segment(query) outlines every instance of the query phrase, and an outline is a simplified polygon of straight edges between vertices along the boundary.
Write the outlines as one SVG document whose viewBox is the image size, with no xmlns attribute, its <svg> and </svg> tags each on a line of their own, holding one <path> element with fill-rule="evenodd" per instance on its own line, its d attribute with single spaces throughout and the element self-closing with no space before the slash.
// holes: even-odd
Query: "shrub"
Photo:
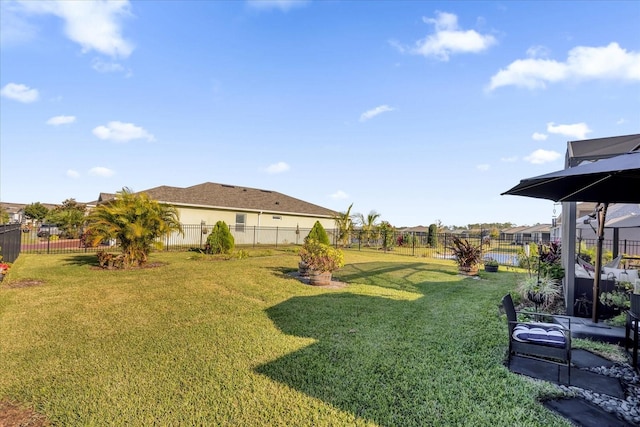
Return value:
<svg viewBox="0 0 640 427">
<path fill-rule="evenodd" d="M 484 265 L 487 266 L 491 266 L 495 267 L 500 265 L 499 264 L 498 261 L 493 258 L 486 258 L 484 261 Z"/>
<path fill-rule="evenodd" d="M 98 205 L 91 213 L 88 218 L 88 225 L 85 231 L 90 238 L 86 239 L 84 243 L 91 246 L 96 245 L 101 241 L 116 239 L 124 256 L 122 267 L 127 268 L 135 266 L 140 266 L 147 262 L 149 253 L 153 247 L 162 248 L 160 237 L 169 235 L 173 232 L 183 233 L 176 207 L 166 205 L 152 199 L 145 193 L 133 193 L 129 188 L 123 188 L 114 199 Z"/>
<path fill-rule="evenodd" d="M 330 241 L 325 229 L 319 221 L 316 221 L 312 228 L 307 236 L 304 240 L 305 244 L 310 238 L 318 242 L 326 245 L 330 245 Z"/>
<path fill-rule="evenodd" d="M 472 244 L 466 239 L 461 239 L 454 235 L 452 242 L 452 244 L 449 249 L 453 252 L 457 266 L 464 268 L 476 267 L 482 260 L 482 251 L 481 246 Z"/>
<path fill-rule="evenodd" d="M 384 249 L 390 249 L 394 244 L 394 239 L 395 229 L 388 221 L 384 221 L 380 224 L 379 229 L 381 234 L 382 240 L 382 245 Z"/>
<path fill-rule="evenodd" d="M 305 261 L 310 269 L 317 272 L 333 272 L 344 265 L 344 256 L 341 250 L 332 247 L 332 246 L 321 243 L 313 239 L 308 239 L 300 250 L 300 256 L 303 261 Z"/>
<path fill-rule="evenodd" d="M 561 296 L 561 290 L 557 280 L 546 276 L 539 277 L 533 276 L 526 276 L 517 281 L 517 289 L 522 297 L 526 298 L 535 303 L 539 304 L 543 304 L 543 307 L 549 307 L 555 300 Z"/>
<path fill-rule="evenodd" d="M 206 253 L 217 254 L 229 254 L 233 250 L 235 242 L 226 223 L 223 221 L 218 221 L 214 226 L 211 233 L 207 238 L 206 249 Z"/>
<path fill-rule="evenodd" d="M 564 276 L 564 270 L 561 263 L 561 246 L 559 242 L 552 242 L 548 245 L 542 245 L 539 249 L 539 266 L 540 274 L 560 281 Z"/>
<path fill-rule="evenodd" d="M 428 232 L 428 244 L 431 248 L 435 248 L 436 247 L 438 242 L 437 229 L 437 225 L 432 223 L 429 227 Z"/>
</svg>

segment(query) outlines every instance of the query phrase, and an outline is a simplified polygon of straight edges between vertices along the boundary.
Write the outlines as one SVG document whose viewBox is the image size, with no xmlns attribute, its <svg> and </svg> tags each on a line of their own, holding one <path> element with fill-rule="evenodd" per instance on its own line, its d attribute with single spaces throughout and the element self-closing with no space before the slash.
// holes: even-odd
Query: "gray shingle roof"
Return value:
<svg viewBox="0 0 640 427">
<path fill-rule="evenodd" d="M 297 214 L 324 217 L 332 217 L 336 215 L 335 211 L 291 197 L 275 191 L 207 182 L 186 188 L 167 186 L 161 186 L 142 191 L 152 198 L 161 202 L 173 205 L 192 206 L 232 210 L 255 211 L 274 213 Z M 101 199 L 108 194 L 102 192 Z"/>
</svg>

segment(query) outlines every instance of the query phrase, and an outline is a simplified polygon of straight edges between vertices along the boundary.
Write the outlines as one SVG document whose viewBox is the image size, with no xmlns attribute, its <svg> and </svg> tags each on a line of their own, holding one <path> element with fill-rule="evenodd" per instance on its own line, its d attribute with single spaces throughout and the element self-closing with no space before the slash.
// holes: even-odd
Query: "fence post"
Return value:
<svg viewBox="0 0 640 427">
<path fill-rule="evenodd" d="M 7 224 L 3 225 L 0 225 L 0 247 L 3 261 L 8 262 L 14 262 L 20 254 L 21 248 L 22 233 L 20 224 Z"/>
<path fill-rule="evenodd" d="M 279 228 L 277 225 L 276 227 L 276 231 L 275 246 L 276 250 L 278 247 L 279 232 Z"/>
<path fill-rule="evenodd" d="M 412 232 L 412 256 L 415 256 L 415 239 L 416 237 L 415 232 Z"/>
</svg>

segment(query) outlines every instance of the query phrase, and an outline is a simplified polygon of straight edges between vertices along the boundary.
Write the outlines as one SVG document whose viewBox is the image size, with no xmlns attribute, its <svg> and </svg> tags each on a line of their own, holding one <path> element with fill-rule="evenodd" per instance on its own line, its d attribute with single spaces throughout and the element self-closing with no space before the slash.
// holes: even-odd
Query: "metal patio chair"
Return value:
<svg viewBox="0 0 640 427">
<path fill-rule="evenodd" d="M 640 312 L 640 294 L 631 294 L 630 297 L 631 306 L 627 313 L 625 325 L 625 350 L 629 350 L 631 346 L 632 354 L 632 366 L 637 369 L 638 367 L 638 348 L 639 334 Z"/>
<path fill-rule="evenodd" d="M 516 311 L 510 294 L 506 294 L 501 301 L 508 319 L 509 343 L 509 365 L 513 356 L 520 356 L 539 360 L 567 367 L 567 379 L 570 384 L 571 366 L 571 341 L 570 318 L 542 313 L 521 311 Z M 545 317 L 556 319 L 561 319 L 567 326 L 557 323 L 545 323 L 537 320 Z M 537 321 L 518 321 L 518 315 L 527 315 Z M 560 382 L 560 374 L 558 370 L 558 382 Z"/>
</svg>

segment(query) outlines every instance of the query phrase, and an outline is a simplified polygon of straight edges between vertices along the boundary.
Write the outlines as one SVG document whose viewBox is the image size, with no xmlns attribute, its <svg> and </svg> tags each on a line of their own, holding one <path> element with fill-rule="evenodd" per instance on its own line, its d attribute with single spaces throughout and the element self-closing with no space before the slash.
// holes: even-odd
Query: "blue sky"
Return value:
<svg viewBox="0 0 640 427">
<path fill-rule="evenodd" d="M 353 212 L 367 213 L 374 209 L 395 226 L 427 225 L 439 220 L 447 226 L 483 222 L 512 222 L 520 225 L 550 222 L 555 207 L 551 201 L 499 195 L 523 179 L 563 168 L 567 141 L 640 133 L 640 1 L 533 2 L 309 1 L 82 1 L 4 1 L 0 2 L 0 145 L 1 151 L 0 200 L 17 203 L 59 203 L 70 197 L 84 203 L 97 199 L 100 192 L 115 192 L 126 186 L 138 192 L 161 185 L 185 187 L 209 181 L 278 191 L 341 212 L 353 202 Z"/>
</svg>

